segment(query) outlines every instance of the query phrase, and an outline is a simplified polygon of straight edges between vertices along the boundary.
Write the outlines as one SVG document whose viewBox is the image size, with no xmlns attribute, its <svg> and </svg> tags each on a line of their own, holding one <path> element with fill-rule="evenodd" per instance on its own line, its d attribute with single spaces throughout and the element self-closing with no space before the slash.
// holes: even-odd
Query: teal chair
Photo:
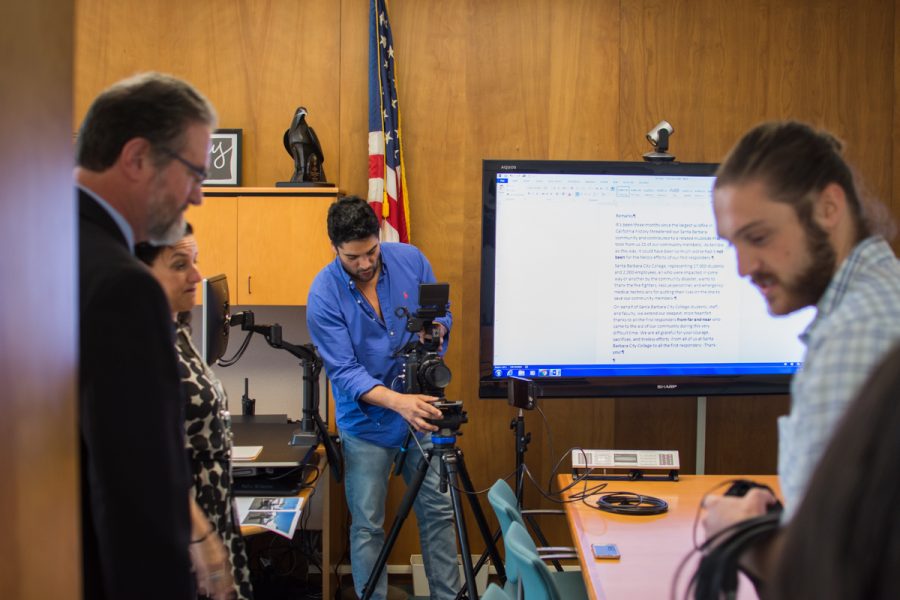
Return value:
<svg viewBox="0 0 900 600">
<path fill-rule="evenodd" d="M 525 519 L 530 516 L 539 515 L 549 515 L 564 516 L 564 511 L 551 509 L 519 510 L 518 500 L 512 488 L 502 479 L 498 479 L 488 491 L 488 499 L 500 523 L 501 531 L 504 535 L 511 522 L 517 522 L 527 530 L 528 528 Z M 575 554 L 576 550 L 572 547 L 555 547 L 546 546 L 538 548 L 539 552 L 556 554 L 560 553 Z"/>
<path fill-rule="evenodd" d="M 506 564 L 507 574 L 514 572 L 518 578 L 517 597 L 527 600 L 581 600 L 589 597 L 580 571 L 565 571 L 561 572 L 551 571 L 545 564 L 528 532 L 518 523 L 512 522 L 504 535 L 504 544 L 506 551 Z"/>
<path fill-rule="evenodd" d="M 505 590 L 494 583 L 491 583 L 481 597 L 481 600 L 515 600 L 514 596 L 508 595 Z"/>
<path fill-rule="evenodd" d="M 561 511 L 551 510 L 530 510 L 520 511 L 515 494 L 506 482 L 500 478 L 490 489 L 488 493 L 488 499 L 498 519 L 507 551 L 505 566 L 507 580 L 504 588 L 507 594 L 515 597 L 519 582 L 519 575 L 516 564 L 509 559 L 509 549 L 506 540 L 507 532 L 512 524 L 516 524 L 528 535 L 524 515 L 541 514 L 565 514 Z M 552 577 L 567 580 L 575 576 L 580 580 L 580 572 L 565 572 L 559 565 L 558 560 L 578 558 L 576 550 L 570 547 L 535 547 L 542 560 L 554 562 L 557 567 L 557 571 L 548 571 Z"/>
</svg>

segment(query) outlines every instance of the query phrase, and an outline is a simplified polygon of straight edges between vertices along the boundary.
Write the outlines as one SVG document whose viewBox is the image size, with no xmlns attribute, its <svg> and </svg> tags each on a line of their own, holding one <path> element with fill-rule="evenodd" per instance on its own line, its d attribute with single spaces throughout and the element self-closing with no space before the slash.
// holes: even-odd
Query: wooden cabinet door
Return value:
<svg viewBox="0 0 900 600">
<path fill-rule="evenodd" d="M 229 300 L 232 305 L 237 301 L 236 290 L 238 286 L 237 273 L 237 197 L 210 197 L 206 196 L 200 207 L 191 207 L 186 214 L 186 220 L 192 225 L 198 246 L 198 267 L 203 277 L 208 277 L 222 273 L 226 274 L 229 284 Z M 197 303 L 202 302 L 202 291 L 198 288 Z"/>
<path fill-rule="evenodd" d="M 335 256 L 327 235 L 326 220 L 328 208 L 334 200 L 334 196 L 316 197 L 285 197 L 245 196 L 238 199 L 238 223 L 237 228 L 238 262 L 237 303 L 243 305 L 305 305 L 312 279 Z"/>
</svg>

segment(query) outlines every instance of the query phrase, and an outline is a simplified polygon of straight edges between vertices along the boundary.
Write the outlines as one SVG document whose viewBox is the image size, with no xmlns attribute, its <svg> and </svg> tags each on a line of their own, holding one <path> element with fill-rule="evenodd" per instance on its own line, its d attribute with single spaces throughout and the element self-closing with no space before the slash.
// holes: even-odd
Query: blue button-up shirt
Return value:
<svg viewBox="0 0 900 600">
<path fill-rule="evenodd" d="M 319 272 L 312 284 L 307 303 L 307 322 L 312 340 L 321 356 L 334 393 L 337 424 L 341 431 L 383 447 L 398 447 L 403 443 L 407 430 L 406 422 L 398 412 L 361 401 L 362 395 L 380 384 L 402 393 L 403 386 L 399 378 L 402 371 L 403 356 L 397 352 L 419 335 L 406 331 L 406 318 L 395 313 L 403 306 L 411 313 L 418 309 L 418 287 L 420 283 L 432 283 L 436 280 L 429 262 L 416 247 L 406 244 L 383 242 L 381 246 L 381 273 L 375 287 L 383 318 L 376 313 L 337 258 Z M 435 320 L 446 327 L 448 334 L 443 341 L 446 350 L 452 319 L 449 309 L 446 316 Z"/>
</svg>

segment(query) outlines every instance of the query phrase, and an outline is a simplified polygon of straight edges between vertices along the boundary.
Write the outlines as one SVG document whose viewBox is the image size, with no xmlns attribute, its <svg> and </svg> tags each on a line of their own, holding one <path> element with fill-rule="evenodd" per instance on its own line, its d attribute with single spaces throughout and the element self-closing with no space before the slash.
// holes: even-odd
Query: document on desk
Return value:
<svg viewBox="0 0 900 600">
<path fill-rule="evenodd" d="M 302 509 L 303 499 L 298 497 L 236 497 L 238 513 L 241 525 L 261 527 L 290 539 L 293 537 Z"/>
<path fill-rule="evenodd" d="M 258 445 L 254 446 L 232 446 L 232 460 L 237 462 L 244 461 L 253 461 L 259 456 L 263 449 L 262 445 Z"/>
</svg>

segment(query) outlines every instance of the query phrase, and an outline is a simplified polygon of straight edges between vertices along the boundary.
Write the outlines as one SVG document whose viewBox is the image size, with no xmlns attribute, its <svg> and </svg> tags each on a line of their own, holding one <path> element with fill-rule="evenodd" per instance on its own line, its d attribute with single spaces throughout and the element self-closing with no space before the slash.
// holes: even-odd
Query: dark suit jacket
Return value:
<svg viewBox="0 0 900 600">
<path fill-rule="evenodd" d="M 132 255 L 123 235 L 107 212 L 88 195 L 79 190 L 80 258 L 80 429 L 81 433 L 84 599 L 188 599 L 195 593 L 188 551 L 190 528 L 188 497 L 190 482 L 185 450 L 184 405 L 176 364 L 172 319 L 164 293 L 147 268 Z"/>
</svg>

